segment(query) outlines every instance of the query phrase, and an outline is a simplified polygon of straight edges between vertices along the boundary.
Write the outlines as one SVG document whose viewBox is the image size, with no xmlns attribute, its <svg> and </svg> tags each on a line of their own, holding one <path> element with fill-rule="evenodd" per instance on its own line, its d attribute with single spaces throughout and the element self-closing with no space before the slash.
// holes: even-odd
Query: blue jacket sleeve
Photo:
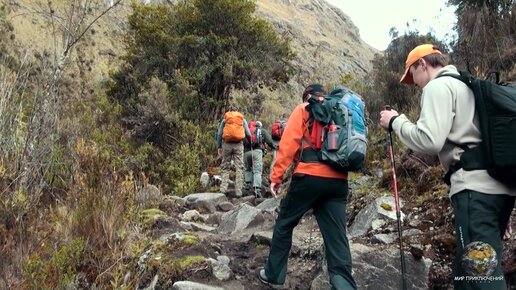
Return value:
<svg viewBox="0 0 516 290">
<path fill-rule="evenodd" d="M 221 148 L 222 144 L 222 137 L 223 129 L 225 125 L 225 120 L 222 120 L 219 126 L 217 133 L 217 147 L 218 149 Z"/>
</svg>

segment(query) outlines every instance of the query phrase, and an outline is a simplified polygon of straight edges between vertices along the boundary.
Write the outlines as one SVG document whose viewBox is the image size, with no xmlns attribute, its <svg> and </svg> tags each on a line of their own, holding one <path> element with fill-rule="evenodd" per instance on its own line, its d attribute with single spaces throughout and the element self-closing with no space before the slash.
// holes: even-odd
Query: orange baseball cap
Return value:
<svg viewBox="0 0 516 290">
<path fill-rule="evenodd" d="M 413 80 L 412 76 L 409 72 L 410 66 L 420 59 L 428 55 L 437 53 L 438 54 L 442 54 L 437 47 L 432 44 L 422 44 L 413 49 L 408 55 L 406 61 L 404 74 L 400 80 L 400 83 L 413 84 Z"/>
</svg>

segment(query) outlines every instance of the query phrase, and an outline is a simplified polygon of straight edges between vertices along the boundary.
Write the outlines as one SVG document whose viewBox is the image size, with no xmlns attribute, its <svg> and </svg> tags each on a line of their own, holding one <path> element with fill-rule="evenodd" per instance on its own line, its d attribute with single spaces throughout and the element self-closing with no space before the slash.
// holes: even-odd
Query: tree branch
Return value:
<svg viewBox="0 0 516 290">
<path fill-rule="evenodd" d="M 87 26 L 73 41 L 68 44 L 63 53 L 63 55 L 67 55 L 72 47 L 77 43 L 92 26 L 95 23 L 103 16 L 116 6 L 124 0 L 118 0 L 112 4 L 110 7 L 105 10 L 91 21 Z"/>
</svg>

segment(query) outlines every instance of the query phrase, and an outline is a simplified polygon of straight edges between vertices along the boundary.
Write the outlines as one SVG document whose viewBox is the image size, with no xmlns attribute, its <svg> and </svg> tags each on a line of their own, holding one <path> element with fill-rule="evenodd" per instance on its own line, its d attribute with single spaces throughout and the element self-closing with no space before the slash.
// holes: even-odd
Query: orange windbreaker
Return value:
<svg viewBox="0 0 516 290">
<path fill-rule="evenodd" d="M 304 108 L 309 104 L 306 102 L 296 106 L 288 119 L 284 132 L 280 141 L 275 163 L 270 176 L 272 183 L 282 183 L 283 176 L 286 170 L 294 160 L 300 159 L 299 158 L 303 136 L 308 140 L 310 140 L 307 123 L 309 118 L 309 112 Z M 328 165 L 324 163 L 309 163 L 299 162 L 294 170 L 295 173 L 305 174 L 315 176 L 333 178 L 347 179 L 347 173 L 340 172 L 333 169 Z M 311 146 L 306 143 L 308 142 L 303 142 L 305 148 Z"/>
</svg>

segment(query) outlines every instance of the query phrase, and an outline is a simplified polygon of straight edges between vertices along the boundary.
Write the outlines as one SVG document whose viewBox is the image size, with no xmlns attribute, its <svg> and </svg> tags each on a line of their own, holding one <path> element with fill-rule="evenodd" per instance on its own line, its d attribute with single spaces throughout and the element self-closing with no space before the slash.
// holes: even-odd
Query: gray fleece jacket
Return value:
<svg viewBox="0 0 516 290">
<path fill-rule="evenodd" d="M 451 77 L 440 77 L 432 80 L 424 87 L 421 97 L 421 112 L 418 121 L 414 124 L 403 114 L 399 115 L 392 123 L 392 129 L 399 137 L 403 143 L 413 150 L 429 154 L 437 154 L 446 172 L 451 165 L 458 161 L 464 150 L 455 144 L 466 144 L 470 146 L 481 141 L 478 118 L 475 113 L 474 96 L 472 91 L 462 82 Z M 516 189 L 511 189 L 489 176 L 486 170 L 465 171 L 461 169 L 451 176 L 450 197 L 454 194 L 466 189 L 472 190 L 488 194 L 507 194 L 516 196 Z M 459 73 L 454 65 L 449 65 L 440 69 L 437 75 L 444 73 Z"/>
</svg>

